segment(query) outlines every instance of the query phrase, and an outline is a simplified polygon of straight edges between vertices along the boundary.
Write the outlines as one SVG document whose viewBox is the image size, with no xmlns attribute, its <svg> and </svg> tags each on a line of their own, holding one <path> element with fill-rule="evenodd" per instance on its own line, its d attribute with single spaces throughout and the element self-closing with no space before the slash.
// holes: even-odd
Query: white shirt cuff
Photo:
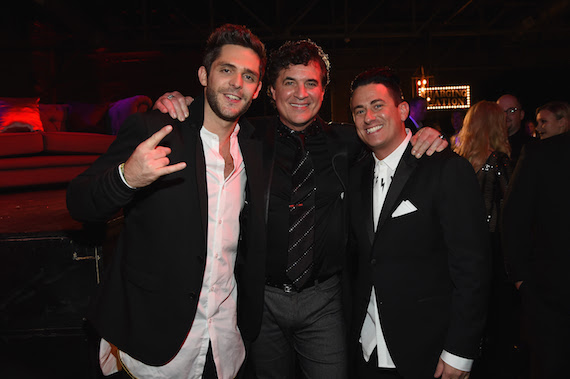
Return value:
<svg viewBox="0 0 570 379">
<path fill-rule="evenodd" d="M 450 353 L 444 350 L 440 357 L 444 362 L 453 367 L 459 370 L 466 372 L 470 372 L 473 364 L 474 360 L 461 357 Z"/>
<path fill-rule="evenodd" d="M 134 190 L 138 188 L 134 187 L 133 187 L 128 184 L 123 174 L 123 170 L 121 169 L 121 165 L 119 165 L 118 168 L 119 174 L 121 179 L 125 185 L 129 188 Z"/>
</svg>

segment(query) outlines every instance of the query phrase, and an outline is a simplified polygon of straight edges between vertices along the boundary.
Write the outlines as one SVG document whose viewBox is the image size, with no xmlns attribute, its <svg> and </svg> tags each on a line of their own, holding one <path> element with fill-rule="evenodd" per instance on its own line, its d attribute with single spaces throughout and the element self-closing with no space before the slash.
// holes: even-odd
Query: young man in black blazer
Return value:
<svg viewBox="0 0 570 379">
<path fill-rule="evenodd" d="M 68 191 L 68 208 L 73 218 L 85 222 L 106 221 L 122 208 L 124 212 L 124 227 L 118 240 L 116 252 L 92 304 L 88 317 L 102 338 L 101 364 L 104 372 L 110 374 L 122 368 L 134 377 L 205 378 L 235 378 L 245 358 L 245 344 L 255 338 L 259 331 L 263 298 L 264 237 L 263 182 L 260 166 L 261 144 L 251 139 L 253 127 L 240 117 L 259 94 L 266 62 L 264 45 L 245 26 L 225 25 L 214 31 L 208 40 L 203 65 L 197 73 L 205 92 L 190 107 L 188 120 L 180 122 L 158 112 L 140 113 L 126 121 L 110 149 L 85 172 L 71 182 Z"/>
<path fill-rule="evenodd" d="M 382 68 L 367 71 L 357 76 L 352 85 L 351 108 L 358 135 L 372 151 L 351 170 L 349 197 L 350 234 L 349 251 L 353 256 L 353 317 L 349 343 L 361 378 L 466 378 L 477 355 L 486 316 L 486 306 L 490 280 L 490 251 L 483 203 L 475 175 L 469 163 L 449 150 L 417 160 L 409 155 L 411 132 L 403 125 L 408 115 L 408 104 L 403 101 L 399 81 L 392 70 Z"/>
</svg>

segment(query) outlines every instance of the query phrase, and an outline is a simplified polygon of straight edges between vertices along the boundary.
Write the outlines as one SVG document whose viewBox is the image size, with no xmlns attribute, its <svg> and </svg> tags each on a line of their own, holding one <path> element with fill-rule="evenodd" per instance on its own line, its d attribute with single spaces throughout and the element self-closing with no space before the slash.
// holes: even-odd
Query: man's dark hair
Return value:
<svg viewBox="0 0 570 379">
<path fill-rule="evenodd" d="M 281 71 L 288 68 L 292 65 L 308 65 L 310 61 L 315 61 L 320 65 L 323 76 L 321 80 L 323 89 L 329 84 L 330 78 L 330 63 L 328 55 L 317 44 L 310 40 L 300 40 L 296 41 L 287 41 L 277 50 L 271 53 L 267 70 L 267 75 L 268 89 L 274 87 Z M 268 91 L 270 98 L 272 95 Z"/>
<path fill-rule="evenodd" d="M 395 104 L 398 105 L 404 101 L 402 91 L 400 85 L 400 79 L 394 70 L 388 67 L 380 67 L 376 68 L 373 68 L 358 74 L 352 82 L 350 88 L 351 97 L 354 92 L 358 87 L 370 84 L 381 84 L 385 86 L 393 99 Z"/>
<path fill-rule="evenodd" d="M 259 66 L 260 82 L 263 77 L 267 60 L 265 47 L 258 37 L 252 33 L 249 29 L 242 25 L 224 24 L 212 32 L 207 41 L 203 59 L 203 65 L 209 74 L 212 63 L 220 56 L 221 48 L 225 45 L 237 45 L 252 49 L 260 57 L 260 68 Z"/>
</svg>

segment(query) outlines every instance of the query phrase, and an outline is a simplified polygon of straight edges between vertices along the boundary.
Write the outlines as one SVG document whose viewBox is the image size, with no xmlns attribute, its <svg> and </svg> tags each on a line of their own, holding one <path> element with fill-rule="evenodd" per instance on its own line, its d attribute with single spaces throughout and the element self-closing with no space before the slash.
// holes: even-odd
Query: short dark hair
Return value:
<svg viewBox="0 0 570 379">
<path fill-rule="evenodd" d="M 388 67 L 377 67 L 365 71 L 357 75 L 353 80 L 350 87 L 350 91 L 351 97 L 358 87 L 370 84 L 382 84 L 387 88 L 396 105 L 398 105 L 404 101 L 403 94 L 400 85 L 400 79 L 395 70 Z"/>
<path fill-rule="evenodd" d="M 225 45 L 237 45 L 252 49 L 260 57 L 260 68 L 259 66 L 260 82 L 263 77 L 265 70 L 267 60 L 265 47 L 258 37 L 247 28 L 245 26 L 232 24 L 224 24 L 213 31 L 209 37 L 206 44 L 203 60 L 203 65 L 208 73 L 214 61 L 220 56 L 221 48 Z"/>
<path fill-rule="evenodd" d="M 328 55 L 322 49 L 322 48 L 312 41 L 308 39 L 307 40 L 289 41 L 285 42 L 282 46 L 270 55 L 267 73 L 268 91 L 270 87 L 274 87 L 281 71 L 292 65 L 308 65 L 310 61 L 315 61 L 320 65 L 322 73 L 322 84 L 324 89 L 330 83 L 330 63 Z"/>
</svg>

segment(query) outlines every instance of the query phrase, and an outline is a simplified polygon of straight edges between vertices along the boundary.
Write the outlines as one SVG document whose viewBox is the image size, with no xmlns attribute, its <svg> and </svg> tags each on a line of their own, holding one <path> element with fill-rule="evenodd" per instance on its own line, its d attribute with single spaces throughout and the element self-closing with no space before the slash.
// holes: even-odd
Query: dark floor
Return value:
<svg viewBox="0 0 570 379">
<path fill-rule="evenodd" d="M 101 254 L 101 241 L 99 233 L 71 219 L 65 205 L 65 186 L 53 186 L 45 188 L 16 190 L 0 192 L 0 378 L 98 378 L 99 372 L 93 347 L 93 334 L 86 324 L 85 317 L 88 303 L 98 281 L 102 260 L 94 259 Z"/>
</svg>

